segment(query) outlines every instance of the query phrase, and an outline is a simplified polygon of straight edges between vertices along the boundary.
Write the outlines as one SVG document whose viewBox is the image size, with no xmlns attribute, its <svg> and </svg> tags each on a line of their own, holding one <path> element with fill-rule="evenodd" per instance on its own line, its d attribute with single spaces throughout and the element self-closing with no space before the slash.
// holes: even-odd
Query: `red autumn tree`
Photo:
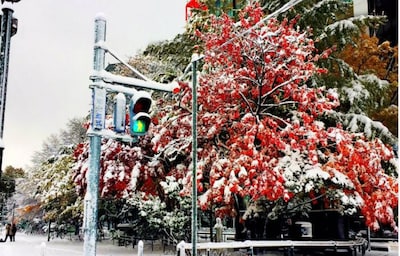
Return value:
<svg viewBox="0 0 400 256">
<path fill-rule="evenodd" d="M 309 31 L 296 31 L 295 21 L 279 23 L 275 20 L 260 22 L 262 15 L 261 9 L 248 7 L 241 13 L 239 24 L 235 24 L 228 16 L 213 19 L 205 32 L 196 34 L 204 41 L 203 50 L 205 54 L 198 91 L 198 164 L 197 175 L 200 205 L 202 209 L 216 207 L 218 215 L 238 215 L 235 203 L 238 197 L 247 197 L 252 200 L 265 199 L 277 205 L 304 202 L 322 201 L 325 207 L 334 207 L 350 213 L 360 209 L 370 227 L 377 229 L 380 222 L 395 226 L 393 210 L 397 205 L 397 182 L 395 178 L 385 173 L 385 167 L 394 160 L 393 152 L 379 140 L 368 141 L 362 134 L 349 133 L 342 129 L 340 124 L 325 124 L 322 118 L 340 104 L 335 91 L 321 88 L 311 82 L 311 77 L 326 71 L 315 66 L 315 60 L 329 56 L 329 50 L 317 55 L 312 40 L 308 38 Z M 167 176 L 181 177 L 183 186 L 182 197 L 191 193 L 191 134 L 192 116 L 191 109 L 192 91 L 189 83 L 183 83 L 178 103 L 172 104 L 161 98 L 158 103 L 158 124 L 153 126 L 151 133 L 141 140 L 140 147 L 130 148 L 116 142 L 110 142 L 103 146 L 101 188 L 103 194 L 119 191 L 117 196 L 123 196 L 132 191 L 143 190 L 156 194 L 160 187 L 157 182 Z M 79 153 L 77 167 L 77 182 L 85 188 L 84 174 L 87 169 L 85 162 L 87 155 Z"/>
<path fill-rule="evenodd" d="M 234 211 L 235 195 L 242 197 L 249 196 L 253 201 L 263 197 L 272 202 L 283 201 L 288 203 L 301 197 L 311 199 L 318 197 L 324 199 L 326 207 L 341 207 L 349 213 L 354 212 L 358 206 L 366 217 L 367 224 L 376 229 L 379 223 L 389 223 L 394 227 L 393 209 L 397 204 L 397 181 L 386 173 L 381 163 L 393 161 L 393 152 L 379 140 L 367 141 L 362 134 L 354 134 L 344 131 L 339 124 L 324 124 L 320 119 L 339 105 L 335 91 L 323 89 L 310 82 L 311 76 L 325 71 L 314 65 L 315 61 L 328 56 L 329 50 L 317 55 L 312 40 L 308 38 L 308 32 L 298 32 L 295 27 L 295 21 L 279 23 L 273 19 L 266 23 L 260 22 L 262 15 L 261 9 L 248 7 L 241 15 L 240 24 L 236 24 L 227 16 L 212 20 L 207 32 L 197 34 L 204 42 L 204 63 L 198 91 L 198 152 L 199 166 L 197 171 L 198 189 L 201 193 L 200 206 L 205 209 L 215 206 L 220 214 L 238 214 Z M 181 100 L 174 113 L 164 113 L 172 117 L 156 128 L 155 150 L 164 152 L 166 156 L 173 155 L 175 159 L 190 159 L 191 143 L 191 86 L 186 86 L 183 91 Z M 186 193 L 190 194 L 191 174 L 187 166 L 175 165 L 177 169 L 188 173 Z"/>
</svg>

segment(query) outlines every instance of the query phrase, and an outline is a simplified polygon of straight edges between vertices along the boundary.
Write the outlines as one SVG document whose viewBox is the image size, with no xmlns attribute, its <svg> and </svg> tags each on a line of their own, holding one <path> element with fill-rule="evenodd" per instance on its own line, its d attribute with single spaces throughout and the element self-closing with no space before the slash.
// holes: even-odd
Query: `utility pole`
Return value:
<svg viewBox="0 0 400 256">
<path fill-rule="evenodd" d="M 4 124 L 6 97 L 7 90 L 8 70 L 9 63 L 10 45 L 11 37 L 16 34 L 17 28 L 17 19 L 13 18 L 13 10 L 10 3 L 19 2 L 14 0 L 6 1 L 2 0 L 2 3 L 6 2 L 2 9 L 1 22 L 0 35 L 1 39 L 0 52 L 0 179 L 1 181 L 2 168 L 4 145 L 3 138 Z"/>
</svg>

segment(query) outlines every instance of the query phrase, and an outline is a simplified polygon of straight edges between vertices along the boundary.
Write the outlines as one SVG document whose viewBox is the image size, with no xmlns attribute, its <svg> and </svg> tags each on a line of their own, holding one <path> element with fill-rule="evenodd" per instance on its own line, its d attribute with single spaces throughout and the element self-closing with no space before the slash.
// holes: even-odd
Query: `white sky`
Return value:
<svg viewBox="0 0 400 256">
<path fill-rule="evenodd" d="M 146 47 L 149 43 L 172 38 L 177 34 L 183 32 L 185 24 L 185 10 L 186 0 L 34 0 L 22 0 L 18 3 L 13 4 L 14 16 L 18 18 L 18 31 L 11 41 L 9 73 L 8 79 L 4 131 L 4 143 L 5 147 L 2 168 L 10 165 L 23 168 L 28 166 L 34 152 L 40 150 L 44 141 L 52 134 L 57 134 L 66 127 L 67 121 L 75 117 L 83 117 L 90 112 L 91 92 L 88 86 L 93 63 L 94 19 L 98 13 L 103 12 L 107 20 L 107 45 L 119 55 L 127 59 Z M 115 62 L 111 57 L 109 62 Z"/>
</svg>

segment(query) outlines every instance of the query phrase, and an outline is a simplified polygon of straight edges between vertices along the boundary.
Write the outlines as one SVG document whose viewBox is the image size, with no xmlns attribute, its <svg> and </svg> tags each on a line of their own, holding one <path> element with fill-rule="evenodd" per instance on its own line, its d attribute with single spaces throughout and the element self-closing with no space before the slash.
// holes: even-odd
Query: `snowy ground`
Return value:
<svg viewBox="0 0 400 256">
<path fill-rule="evenodd" d="M 47 241 L 47 236 L 27 235 L 23 233 L 17 233 L 16 238 L 16 242 L 8 242 L 0 243 L 0 256 L 72 256 L 83 255 L 83 242 L 74 239 L 72 240 L 66 238 L 62 239 L 57 238 L 49 241 Z M 111 240 L 105 240 L 97 243 L 96 256 L 129 256 L 138 255 L 137 246 L 133 249 L 131 245 L 126 247 L 113 244 Z M 170 250 L 164 253 L 160 245 L 155 245 L 152 252 L 150 244 L 145 243 L 144 250 L 144 255 L 154 256 L 169 255 L 175 255 L 175 253 Z"/>
<path fill-rule="evenodd" d="M 37 236 L 27 235 L 23 233 L 17 233 L 16 242 L 8 242 L 0 243 L 0 256 L 50 256 L 83 256 L 83 242 L 78 240 L 60 239 L 55 239 L 47 242 L 47 236 Z M 133 249 L 132 246 L 123 247 L 125 246 L 118 246 L 114 244 L 109 239 L 101 242 L 97 242 L 97 256 L 128 256 L 138 255 L 137 246 Z M 145 243 L 144 250 L 144 255 L 153 256 L 176 255 L 174 248 L 168 248 L 164 253 L 160 244 L 155 244 L 152 252 L 150 244 Z M 367 251 L 366 256 L 395 256 L 400 255 L 396 243 L 396 248 L 393 247 L 390 252 L 386 251 L 379 251 L 375 250 L 371 251 Z M 277 254 L 267 254 L 270 255 L 279 255 Z"/>
</svg>

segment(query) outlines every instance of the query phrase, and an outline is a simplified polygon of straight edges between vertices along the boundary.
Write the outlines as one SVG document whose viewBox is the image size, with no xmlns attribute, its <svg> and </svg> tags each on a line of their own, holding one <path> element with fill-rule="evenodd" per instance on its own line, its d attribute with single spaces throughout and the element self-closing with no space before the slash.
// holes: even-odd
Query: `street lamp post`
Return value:
<svg viewBox="0 0 400 256">
<path fill-rule="evenodd" d="M 0 35 L 1 39 L 0 52 L 0 179 L 1 179 L 3 156 L 4 146 L 3 142 L 4 120 L 5 114 L 6 96 L 7 88 L 8 72 L 9 62 L 10 46 L 11 36 L 16 33 L 17 23 L 17 19 L 13 18 L 13 10 L 10 4 L 5 3 L 2 9 L 1 24 Z M 10 1 L 5 2 L 18 2 L 16 1 Z M 1 2 L 4 3 L 4 0 Z"/>
</svg>

